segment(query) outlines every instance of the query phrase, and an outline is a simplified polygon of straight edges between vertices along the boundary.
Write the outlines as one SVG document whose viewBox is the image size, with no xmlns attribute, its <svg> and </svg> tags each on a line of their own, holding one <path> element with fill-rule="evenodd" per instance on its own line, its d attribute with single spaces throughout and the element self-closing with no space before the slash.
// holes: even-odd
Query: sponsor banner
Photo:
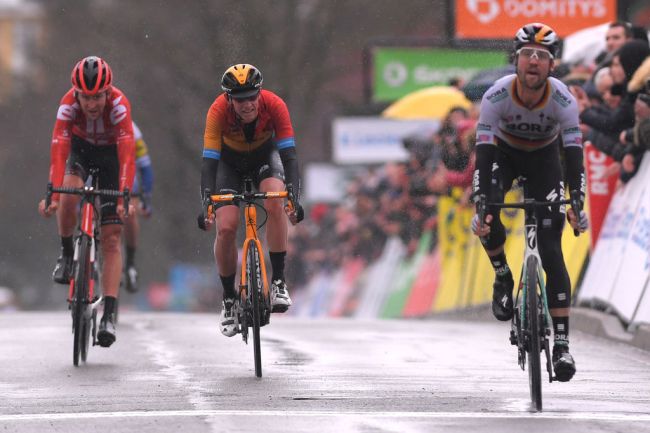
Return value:
<svg viewBox="0 0 650 433">
<path fill-rule="evenodd" d="M 498 67 L 507 64 L 507 58 L 503 51 L 498 51 L 440 48 L 409 48 L 375 47 L 373 51 L 373 101 L 378 102 L 388 102 L 396 100 L 414 91 L 431 86 L 447 86 L 451 78 L 461 78 L 466 81 L 470 80 L 475 74 L 482 70 Z"/>
<path fill-rule="evenodd" d="M 329 308 L 329 316 L 338 317 L 345 315 L 351 300 L 357 287 L 357 282 L 365 268 L 365 261 L 360 258 L 355 258 L 343 265 L 342 270 L 342 274 L 338 284 L 334 286 L 335 292 Z"/>
<path fill-rule="evenodd" d="M 403 262 L 397 275 L 391 292 L 384 306 L 382 314 L 382 318 L 393 318 L 402 316 L 403 311 L 407 300 L 411 292 L 415 280 L 430 248 L 433 233 L 429 231 L 424 233 L 420 239 L 417 250 L 412 257 Z"/>
<path fill-rule="evenodd" d="M 644 190 L 637 199 L 637 205 L 632 224 L 628 224 L 629 230 L 620 268 L 609 301 L 622 319 L 627 322 L 632 321 L 636 309 L 643 295 L 643 291 L 650 274 L 650 189 L 647 185 L 650 181 L 650 160 L 647 153 L 636 176 L 627 183 Z"/>
<path fill-rule="evenodd" d="M 585 144 L 585 159 L 587 182 L 587 197 L 589 204 L 589 216 L 591 236 L 591 250 L 596 245 L 608 208 L 614 193 L 618 176 L 614 175 L 607 178 L 603 177 L 606 171 L 615 161 L 592 145 L 588 140 Z"/>
<path fill-rule="evenodd" d="M 322 302 L 330 288 L 332 279 L 335 279 L 337 274 L 329 271 L 322 271 L 315 274 L 310 280 L 307 286 L 300 293 L 305 292 L 297 298 L 293 300 L 299 308 L 294 309 L 291 313 L 301 317 L 318 317 L 322 308 Z"/>
<path fill-rule="evenodd" d="M 455 20 L 455 37 L 463 39 L 512 39 L 515 33 L 524 23 L 535 22 L 542 22 L 552 27 L 561 37 L 566 36 L 585 28 L 616 20 L 617 0 L 456 0 Z"/>
<path fill-rule="evenodd" d="M 380 258 L 369 267 L 365 280 L 360 293 L 358 302 L 354 317 L 359 318 L 378 318 L 388 292 L 399 268 L 406 253 L 406 248 L 398 237 L 390 237 L 386 243 L 384 249 Z"/>
<path fill-rule="evenodd" d="M 455 220 L 457 204 L 455 199 L 446 196 L 440 198 L 438 202 L 438 246 L 441 257 L 441 265 L 442 273 L 439 284 L 438 291 L 432 310 L 437 312 L 451 310 L 457 308 L 460 304 L 459 297 L 463 296 L 460 292 L 461 286 L 461 277 L 463 270 L 462 253 L 455 243 L 455 237 L 457 233 L 456 222 Z"/>
<path fill-rule="evenodd" d="M 619 285 L 619 277 L 628 245 L 634 233 L 633 228 L 642 199 L 645 194 L 646 185 L 650 181 L 648 172 L 650 163 L 649 158 L 644 158 L 642 165 L 634 178 L 616 192 L 611 202 L 597 243 L 594 250 L 579 293 L 579 301 L 590 303 L 599 303 L 612 306 L 617 310 L 626 309 L 620 302 L 629 296 L 625 293 L 626 287 Z M 636 275 L 636 271 L 632 271 L 631 275 Z"/>
<path fill-rule="evenodd" d="M 428 255 L 424 260 L 417 276 L 410 294 L 406 302 L 403 312 L 403 317 L 415 317 L 427 315 L 431 312 L 432 307 L 437 291 L 440 279 L 441 269 L 441 258 L 440 251 L 437 247 L 434 252 Z"/>
<path fill-rule="evenodd" d="M 425 136 L 433 133 L 439 128 L 439 120 L 397 120 L 378 117 L 346 117 L 334 119 L 332 127 L 332 136 L 333 162 L 340 164 L 367 164 L 382 163 L 392 161 L 406 161 L 409 155 L 402 143 L 403 138 L 412 135 L 420 135 Z"/>
</svg>

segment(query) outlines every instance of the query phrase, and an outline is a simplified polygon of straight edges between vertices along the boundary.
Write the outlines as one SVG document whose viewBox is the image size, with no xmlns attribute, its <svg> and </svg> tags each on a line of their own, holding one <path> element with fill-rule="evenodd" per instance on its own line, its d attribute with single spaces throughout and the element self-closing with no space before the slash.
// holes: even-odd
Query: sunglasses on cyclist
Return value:
<svg viewBox="0 0 650 433">
<path fill-rule="evenodd" d="M 259 96 L 259 92 L 255 94 L 247 97 L 238 97 L 232 96 L 232 99 L 240 103 L 247 102 L 253 102 L 257 100 Z"/>
<path fill-rule="evenodd" d="M 521 56 L 527 59 L 531 59 L 535 58 L 538 60 L 548 60 L 553 58 L 550 52 L 544 49 L 529 47 L 523 47 L 516 51 L 516 54 Z"/>
</svg>

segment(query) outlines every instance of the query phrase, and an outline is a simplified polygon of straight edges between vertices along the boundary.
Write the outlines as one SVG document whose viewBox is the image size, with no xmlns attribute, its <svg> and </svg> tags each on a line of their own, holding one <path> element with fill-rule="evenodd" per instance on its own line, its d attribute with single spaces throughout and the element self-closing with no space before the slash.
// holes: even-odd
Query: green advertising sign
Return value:
<svg viewBox="0 0 650 433">
<path fill-rule="evenodd" d="M 503 66 L 507 63 L 507 55 L 502 51 L 496 51 L 438 48 L 396 48 L 378 47 L 373 50 L 374 70 L 374 78 L 373 101 L 378 102 L 391 102 L 413 91 L 423 88 L 438 85 L 447 85 L 450 79 L 457 77 L 468 80 L 480 70 Z"/>
</svg>

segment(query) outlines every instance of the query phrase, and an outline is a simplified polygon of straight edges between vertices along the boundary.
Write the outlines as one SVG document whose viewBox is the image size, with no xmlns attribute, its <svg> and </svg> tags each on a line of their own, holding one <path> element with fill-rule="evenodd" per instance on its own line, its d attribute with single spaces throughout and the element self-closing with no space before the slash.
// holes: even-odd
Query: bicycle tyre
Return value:
<svg viewBox="0 0 650 433">
<path fill-rule="evenodd" d="M 260 313 L 262 304 L 262 284 L 260 259 L 261 255 L 255 242 L 249 242 L 248 257 L 247 276 L 249 296 L 252 298 L 252 309 L 251 313 L 252 317 L 253 337 L 255 372 L 256 377 L 262 378 L 261 352 L 261 338 L 260 333 L 261 321 L 261 317 Z"/>
<path fill-rule="evenodd" d="M 531 401 L 537 412 L 542 410 L 541 358 L 541 338 L 539 329 L 540 323 L 540 309 L 539 297 L 537 289 L 539 285 L 538 276 L 538 263 L 536 257 L 532 256 L 528 258 L 526 268 L 526 284 L 527 330 L 529 337 L 528 370 Z"/>
<path fill-rule="evenodd" d="M 84 315 L 88 293 L 88 287 L 90 274 L 89 270 L 90 260 L 90 240 L 85 236 L 81 236 L 79 240 L 79 249 L 75 266 L 74 278 L 73 309 L 73 327 L 74 331 L 73 354 L 73 365 L 78 367 L 80 355 L 85 362 L 88 343 L 87 339 L 88 333 L 84 331 Z M 83 354 L 84 350 L 84 339 L 86 339 L 85 344 L 85 350 L 86 354 Z"/>
</svg>

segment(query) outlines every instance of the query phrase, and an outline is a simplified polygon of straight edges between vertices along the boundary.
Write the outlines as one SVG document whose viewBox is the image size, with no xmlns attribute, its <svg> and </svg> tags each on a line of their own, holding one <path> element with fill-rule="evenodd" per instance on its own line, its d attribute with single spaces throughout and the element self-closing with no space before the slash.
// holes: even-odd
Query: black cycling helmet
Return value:
<svg viewBox="0 0 650 433">
<path fill-rule="evenodd" d="M 549 26 L 542 23 L 529 23 L 520 28 L 516 33 L 514 40 L 514 51 L 516 52 L 525 45 L 530 44 L 534 44 L 542 46 L 549 50 L 554 59 L 557 57 L 559 46 L 559 39 L 555 31 Z"/>
<path fill-rule="evenodd" d="M 223 75 L 221 82 L 221 86 L 224 92 L 235 99 L 240 98 L 246 98 L 255 95 L 260 92 L 263 81 L 262 73 L 254 66 L 249 64 L 237 64 L 228 68 Z"/>
</svg>

